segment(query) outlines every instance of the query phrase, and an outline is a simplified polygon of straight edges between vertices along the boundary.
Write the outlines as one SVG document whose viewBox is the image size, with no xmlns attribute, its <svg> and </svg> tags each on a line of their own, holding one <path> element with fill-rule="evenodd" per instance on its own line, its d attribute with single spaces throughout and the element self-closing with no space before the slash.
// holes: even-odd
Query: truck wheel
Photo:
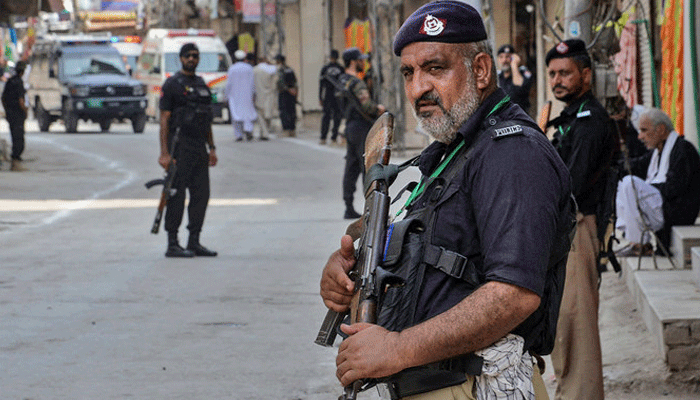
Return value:
<svg viewBox="0 0 700 400">
<path fill-rule="evenodd" d="M 147 121 L 147 117 L 145 113 L 140 113 L 142 114 L 138 114 L 131 119 L 134 133 L 139 134 L 144 132 L 145 126 Z"/>
<path fill-rule="evenodd" d="M 77 114 L 69 111 L 64 113 L 64 119 L 65 129 L 67 133 L 73 133 L 77 132 L 78 118 Z"/>
<path fill-rule="evenodd" d="M 110 128 L 112 121 L 109 119 L 105 120 L 103 120 L 99 121 L 100 128 L 102 132 L 108 132 Z"/>
<path fill-rule="evenodd" d="M 48 113 L 43 107 L 37 97 L 35 109 L 35 113 L 39 128 L 40 132 L 48 132 L 51 121 L 50 115 Z"/>
</svg>

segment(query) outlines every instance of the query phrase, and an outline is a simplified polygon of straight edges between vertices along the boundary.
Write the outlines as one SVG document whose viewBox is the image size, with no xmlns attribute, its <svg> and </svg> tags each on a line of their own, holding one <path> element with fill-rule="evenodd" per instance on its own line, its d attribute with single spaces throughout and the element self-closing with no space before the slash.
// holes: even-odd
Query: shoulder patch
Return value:
<svg viewBox="0 0 700 400">
<path fill-rule="evenodd" d="M 492 139 L 496 140 L 504 137 L 516 135 L 523 134 L 523 129 L 521 125 L 514 125 L 501 128 L 495 129 L 492 135 Z"/>
<path fill-rule="evenodd" d="M 582 118 L 587 117 L 591 115 L 591 111 L 589 110 L 585 110 L 587 111 L 584 111 L 577 113 L 577 118 Z"/>
</svg>

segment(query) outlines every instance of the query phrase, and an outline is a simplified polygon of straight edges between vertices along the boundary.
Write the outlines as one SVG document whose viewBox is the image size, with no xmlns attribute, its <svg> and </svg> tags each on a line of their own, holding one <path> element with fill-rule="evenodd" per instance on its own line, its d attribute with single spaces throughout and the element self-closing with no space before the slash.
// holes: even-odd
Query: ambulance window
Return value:
<svg viewBox="0 0 700 400">
<path fill-rule="evenodd" d="M 153 53 L 144 53 L 140 58 L 139 63 L 140 65 L 140 69 L 144 71 L 151 72 L 155 64 L 154 62 L 155 58 L 155 54 Z"/>
</svg>

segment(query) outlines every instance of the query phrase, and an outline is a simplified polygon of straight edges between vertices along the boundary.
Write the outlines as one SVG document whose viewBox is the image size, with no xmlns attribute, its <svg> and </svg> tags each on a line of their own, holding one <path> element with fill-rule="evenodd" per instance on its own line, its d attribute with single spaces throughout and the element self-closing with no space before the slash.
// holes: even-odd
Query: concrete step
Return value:
<svg viewBox="0 0 700 400">
<path fill-rule="evenodd" d="M 671 251 L 676 262 L 677 268 L 690 269 L 691 267 L 691 259 L 690 248 L 700 246 L 700 226 L 673 226 L 671 234 Z"/>
<path fill-rule="evenodd" d="M 692 270 L 692 274 L 696 285 L 700 288 L 700 247 L 692 247 L 691 250 Z"/>
<path fill-rule="evenodd" d="M 657 257 L 658 270 L 654 268 L 652 257 L 642 257 L 640 270 L 637 269 L 639 259 L 635 258 L 624 258 L 619 261 L 623 264 L 623 274 L 629 290 L 634 298 L 647 327 L 655 339 L 660 354 L 672 371 L 696 371 L 700 375 L 700 286 L 697 286 L 691 270 L 674 270 L 668 259 L 661 257 Z"/>
</svg>

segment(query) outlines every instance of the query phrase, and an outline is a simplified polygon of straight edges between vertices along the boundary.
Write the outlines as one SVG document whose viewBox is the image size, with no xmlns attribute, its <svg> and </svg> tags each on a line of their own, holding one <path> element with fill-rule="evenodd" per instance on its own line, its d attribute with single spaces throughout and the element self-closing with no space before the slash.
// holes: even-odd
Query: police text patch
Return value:
<svg viewBox="0 0 700 400">
<path fill-rule="evenodd" d="M 492 136 L 493 139 L 497 139 L 508 136 L 519 134 L 523 132 L 522 126 L 518 125 L 514 125 L 512 126 L 505 127 L 503 128 L 495 129 L 494 133 Z"/>
<path fill-rule="evenodd" d="M 584 111 L 577 113 L 577 118 L 582 118 L 587 117 L 591 115 L 591 111 L 589 110 L 585 110 L 587 111 Z"/>
</svg>

